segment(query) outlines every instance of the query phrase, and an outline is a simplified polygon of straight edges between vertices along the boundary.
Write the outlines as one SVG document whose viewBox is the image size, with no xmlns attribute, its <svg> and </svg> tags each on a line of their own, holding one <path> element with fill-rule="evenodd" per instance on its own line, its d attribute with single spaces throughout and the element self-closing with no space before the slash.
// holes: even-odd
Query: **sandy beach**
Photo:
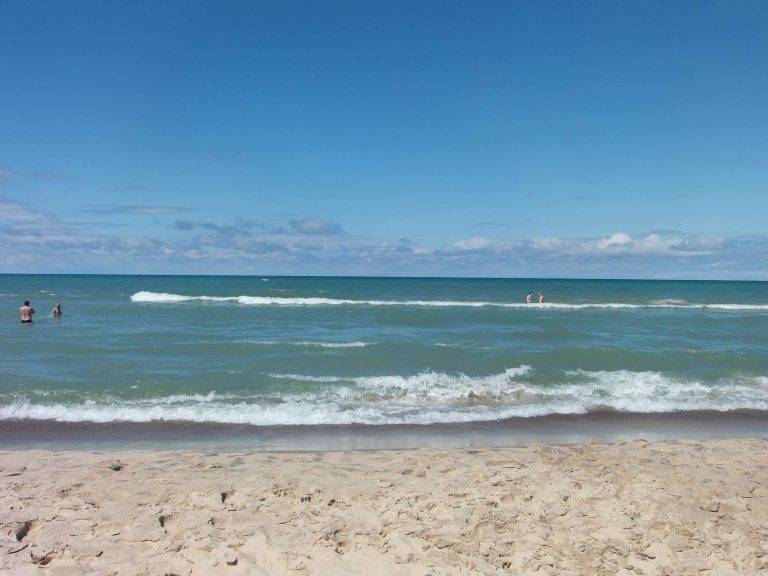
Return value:
<svg viewBox="0 0 768 576">
<path fill-rule="evenodd" d="M 768 574 L 768 439 L 622 443 L 470 450 L 433 450 L 305 453 L 77 452 L 11 451 L 0 453 L 0 515 L 1 537 L 0 570 L 5 574 L 137 574 L 158 575 L 223 574 L 306 575 L 591 574 Z"/>
</svg>

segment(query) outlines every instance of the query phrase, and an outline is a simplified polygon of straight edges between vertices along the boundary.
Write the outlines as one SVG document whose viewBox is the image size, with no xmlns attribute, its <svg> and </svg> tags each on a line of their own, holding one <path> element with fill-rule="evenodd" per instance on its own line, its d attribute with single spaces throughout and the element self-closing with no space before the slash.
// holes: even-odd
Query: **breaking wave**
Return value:
<svg viewBox="0 0 768 576">
<path fill-rule="evenodd" d="M 277 341 L 255 340 L 246 340 L 242 343 L 269 346 L 288 346 L 313 347 L 337 349 L 344 348 L 362 348 L 374 345 L 374 342 L 352 341 L 354 342 L 335 342 L 313 341 Z"/>
<path fill-rule="evenodd" d="M 259 425 L 384 424 L 419 424 L 491 421 L 515 417 L 533 417 L 551 414 L 580 414 L 603 409 L 643 413 L 706 410 L 729 411 L 743 409 L 768 410 L 768 376 L 747 375 L 707 382 L 651 371 L 569 371 L 561 374 L 561 382 L 548 384 L 537 382 L 535 370 L 526 364 L 496 374 L 477 376 L 426 371 L 408 376 L 391 375 L 354 377 L 289 374 L 272 374 L 267 376 L 275 381 L 292 381 L 296 386 L 249 393 L 178 394 L 153 398 L 129 399 L 106 396 L 65 403 L 43 403 L 16 397 L 9 403 L 0 405 L 0 419 L 34 419 L 67 422 L 146 422 L 155 420 Z"/>
<path fill-rule="evenodd" d="M 168 293 L 141 291 L 133 294 L 130 299 L 137 303 L 178 303 L 198 301 L 203 302 L 233 303 L 251 306 L 276 306 L 295 307 L 318 306 L 387 306 L 424 307 L 500 307 L 504 308 L 558 310 L 665 308 L 749 311 L 768 311 L 768 304 L 707 303 L 684 303 L 684 301 L 654 301 L 644 304 L 606 302 L 584 303 L 565 303 L 553 302 L 528 304 L 516 302 L 415 300 L 374 300 L 340 299 L 320 297 L 283 297 L 261 296 L 192 296 Z"/>
</svg>

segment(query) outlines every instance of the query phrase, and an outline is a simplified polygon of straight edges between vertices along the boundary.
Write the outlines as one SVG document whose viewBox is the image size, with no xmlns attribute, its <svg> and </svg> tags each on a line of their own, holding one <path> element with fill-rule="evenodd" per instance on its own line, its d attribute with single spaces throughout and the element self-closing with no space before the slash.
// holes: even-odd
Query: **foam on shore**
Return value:
<svg viewBox="0 0 768 576">
<path fill-rule="evenodd" d="M 16 395 L 11 401 L 0 406 L 0 419 L 52 420 L 62 422 L 135 422 L 168 421 L 239 424 L 262 426 L 288 425 L 389 424 L 419 424 L 483 422 L 523 417 L 527 418 L 558 414 L 585 414 L 595 410 L 609 410 L 632 413 L 670 413 L 678 411 L 701 411 L 768 410 L 768 377 L 760 375 L 723 379 L 710 383 L 657 372 L 609 371 L 567 371 L 564 382 L 546 385 L 530 378 L 535 371 L 527 364 L 486 376 L 473 376 L 426 371 L 413 375 L 347 376 L 287 374 L 269 374 L 268 378 L 285 384 L 255 393 L 243 392 L 178 394 L 137 399 L 109 396 L 62 402 Z"/>
</svg>

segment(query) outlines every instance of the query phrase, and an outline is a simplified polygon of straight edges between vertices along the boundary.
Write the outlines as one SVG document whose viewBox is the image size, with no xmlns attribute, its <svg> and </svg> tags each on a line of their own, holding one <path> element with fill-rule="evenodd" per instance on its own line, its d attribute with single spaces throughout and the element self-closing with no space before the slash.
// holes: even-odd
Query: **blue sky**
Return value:
<svg viewBox="0 0 768 576">
<path fill-rule="evenodd" d="M 88 272 L 340 274 L 768 278 L 768 6 L 762 2 L 480 2 L 2 2 L 0 12 L 0 272 Z"/>
</svg>

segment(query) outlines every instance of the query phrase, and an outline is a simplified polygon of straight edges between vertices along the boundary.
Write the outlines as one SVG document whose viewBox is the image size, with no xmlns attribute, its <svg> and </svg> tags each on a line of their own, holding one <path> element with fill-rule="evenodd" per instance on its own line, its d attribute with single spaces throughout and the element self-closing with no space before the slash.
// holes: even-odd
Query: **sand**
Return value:
<svg viewBox="0 0 768 576">
<path fill-rule="evenodd" d="M 768 440 L 739 440 L 598 444 L 479 450 L 431 450 L 365 452 L 214 454 L 157 451 L 101 453 L 24 451 L 0 453 L 0 570 L 3 574 L 238 575 L 443 575 L 452 574 L 685 575 L 768 574 Z"/>
</svg>

